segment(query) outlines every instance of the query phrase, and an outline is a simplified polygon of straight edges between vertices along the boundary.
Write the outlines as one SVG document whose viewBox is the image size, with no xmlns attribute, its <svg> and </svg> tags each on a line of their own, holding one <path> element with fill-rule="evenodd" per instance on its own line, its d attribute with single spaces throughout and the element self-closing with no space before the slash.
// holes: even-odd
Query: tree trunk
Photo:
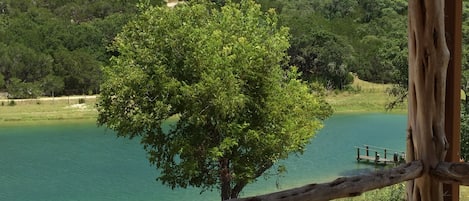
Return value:
<svg viewBox="0 0 469 201">
<path fill-rule="evenodd" d="M 220 171 L 221 191 L 221 199 L 222 201 L 230 199 L 231 191 L 231 178 L 229 166 L 229 161 L 227 158 L 223 158 L 219 160 L 220 167 Z"/>
<path fill-rule="evenodd" d="M 242 190 L 247 184 L 247 182 L 240 182 L 238 183 L 237 183 L 234 187 L 231 192 L 231 199 L 233 199 L 238 198 L 240 193 Z"/>
<path fill-rule="evenodd" d="M 435 168 L 439 162 L 444 160 L 448 146 L 447 140 L 445 136 L 445 110 L 445 97 L 446 75 L 449 58 L 449 52 L 447 46 L 445 37 L 444 14 L 444 0 L 409 0 L 409 23 L 408 27 L 409 51 L 409 100 L 408 123 L 407 150 L 407 161 L 421 160 L 423 163 L 423 176 L 407 183 L 407 199 L 410 201 L 418 201 L 423 200 L 428 201 L 443 200 L 443 195 L 442 184 L 435 178 L 430 175 L 430 171 Z"/>
</svg>

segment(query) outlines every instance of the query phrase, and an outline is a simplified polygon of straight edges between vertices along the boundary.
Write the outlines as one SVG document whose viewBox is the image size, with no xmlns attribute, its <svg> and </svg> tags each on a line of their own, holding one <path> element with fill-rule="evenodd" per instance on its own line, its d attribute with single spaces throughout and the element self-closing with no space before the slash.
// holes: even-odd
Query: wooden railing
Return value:
<svg viewBox="0 0 469 201">
<path fill-rule="evenodd" d="M 413 161 L 388 170 L 383 170 L 368 174 L 359 176 L 339 178 L 331 182 L 319 184 L 309 184 L 302 187 L 287 190 L 268 194 L 245 198 L 233 199 L 228 201 L 321 201 L 347 197 L 357 196 L 367 191 L 381 188 L 420 177 L 424 168 L 422 161 Z M 437 167 L 431 170 L 430 174 L 444 183 L 457 183 L 461 185 L 469 186 L 469 163 L 454 163 L 440 162 Z"/>
<path fill-rule="evenodd" d="M 364 145 L 361 147 L 356 146 L 357 153 L 356 160 L 359 162 L 371 162 L 378 165 L 399 164 L 404 162 L 405 160 L 405 152 L 391 149 L 387 148 L 373 146 L 371 145 Z M 369 154 L 371 153 L 369 152 L 373 153 L 375 154 Z"/>
</svg>

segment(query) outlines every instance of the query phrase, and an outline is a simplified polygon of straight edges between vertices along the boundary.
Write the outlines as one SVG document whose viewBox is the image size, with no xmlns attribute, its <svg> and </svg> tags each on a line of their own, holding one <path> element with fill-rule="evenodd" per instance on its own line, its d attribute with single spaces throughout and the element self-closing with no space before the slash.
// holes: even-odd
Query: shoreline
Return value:
<svg viewBox="0 0 469 201">
<path fill-rule="evenodd" d="M 44 124 L 48 125 L 77 122 L 96 122 L 97 115 L 96 104 L 97 96 L 73 96 L 49 98 L 27 99 L 0 99 L 0 122 L 0 126 L 11 126 L 34 125 L 39 125 Z"/>
<path fill-rule="evenodd" d="M 85 123 L 87 124 L 92 123 L 97 124 L 97 112 L 95 109 L 92 111 L 75 111 L 74 114 L 76 116 L 70 116 L 68 117 L 63 114 L 57 114 L 56 113 L 54 117 L 54 113 L 48 112 L 41 113 L 40 115 L 30 115 L 34 117 L 27 118 L 23 117 L 13 118 L 15 117 L 5 118 L 0 118 L 0 127 L 5 126 L 11 127 L 18 126 L 26 126 L 49 125 L 72 124 L 81 124 Z M 407 114 L 407 111 L 399 109 L 390 111 L 380 110 L 346 110 L 334 111 L 333 115 L 350 115 L 373 114 L 384 114 L 399 115 L 403 115 Z M 77 115 L 82 112 L 84 116 Z M 171 120 L 177 117 L 171 117 L 170 120 Z M 89 113 L 93 113 L 91 117 Z M 2 111 L 1 106 L 0 107 L 0 111 Z"/>
<path fill-rule="evenodd" d="M 97 100 L 100 95 L 79 95 L 77 96 L 53 97 L 44 97 L 36 99 L 0 99 L 0 126 L 42 125 L 41 124 L 51 125 L 90 122 L 96 123 L 98 114 L 96 107 Z M 389 85 L 371 83 L 355 78 L 352 87 L 357 90 L 347 91 L 328 91 L 325 99 L 330 104 L 334 111 L 333 115 L 339 114 L 371 114 L 375 113 L 384 114 L 407 114 L 407 104 L 398 105 L 395 109 L 389 111 L 385 110 L 385 106 L 392 98 L 385 92 Z"/>
<path fill-rule="evenodd" d="M 0 126 L 16 126 L 47 125 L 69 124 L 82 123 L 84 122 L 89 123 L 96 123 L 98 114 L 95 104 L 96 104 L 96 100 L 92 101 L 87 100 L 87 103 L 82 104 L 74 103 L 68 103 L 51 102 L 47 103 L 43 102 L 39 104 L 18 104 L 14 106 L 0 106 Z M 403 115 L 408 114 L 406 110 L 399 108 L 389 111 L 383 109 L 379 110 L 367 108 L 355 108 L 346 110 L 342 107 L 339 109 L 335 109 L 334 105 L 331 104 L 334 109 L 333 115 L 364 114 L 390 114 Z"/>
<path fill-rule="evenodd" d="M 358 114 L 356 115 L 363 114 L 392 114 L 401 115 L 405 115 L 407 114 L 407 110 L 401 109 L 394 109 L 390 111 L 382 110 L 346 110 L 334 111 L 333 115 L 340 114 Z"/>
<path fill-rule="evenodd" d="M 33 126 L 46 126 L 65 125 L 69 125 L 90 124 L 96 124 L 97 126 L 96 119 L 63 119 L 61 120 L 37 120 L 7 121 L 0 121 L 0 128 L 3 127 L 9 127 L 28 126 L 26 127 Z"/>
</svg>

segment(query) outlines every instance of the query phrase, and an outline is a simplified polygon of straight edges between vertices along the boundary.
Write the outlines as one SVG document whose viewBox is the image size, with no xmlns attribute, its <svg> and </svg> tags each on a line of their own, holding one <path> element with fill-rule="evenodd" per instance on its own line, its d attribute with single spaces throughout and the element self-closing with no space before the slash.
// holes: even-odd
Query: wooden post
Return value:
<svg viewBox="0 0 469 201">
<path fill-rule="evenodd" d="M 448 147 L 448 143 L 445 133 L 445 98 L 446 90 L 447 70 L 450 54 L 446 44 L 444 12 L 445 0 L 409 0 L 408 7 L 409 22 L 408 29 L 409 59 L 408 126 L 407 149 L 406 159 L 408 162 L 418 160 L 422 161 L 423 165 L 423 171 L 421 177 L 415 179 L 407 182 L 407 200 L 412 201 L 439 201 L 443 200 L 443 185 L 439 180 L 431 175 L 431 170 L 436 168 L 439 163 L 445 159 L 446 154 Z"/>
<path fill-rule="evenodd" d="M 379 162 L 379 155 L 377 151 L 375 151 L 375 164 L 378 164 Z"/>
<path fill-rule="evenodd" d="M 460 98 L 461 82 L 462 40 L 462 0 L 445 0 L 445 16 L 446 40 L 451 57 L 450 57 L 447 74 L 446 88 L 445 121 L 445 127 L 446 137 L 450 145 L 446 156 L 445 161 L 450 162 L 459 162 L 460 158 Z M 445 201 L 459 201 L 459 185 L 455 183 L 453 184 L 444 184 Z"/>
<path fill-rule="evenodd" d="M 357 160 L 359 163 L 360 159 L 360 147 L 357 147 Z"/>
<path fill-rule="evenodd" d="M 384 164 L 386 165 L 387 154 L 387 150 L 385 148 L 384 151 L 384 157 L 385 161 L 384 159 Z"/>
</svg>

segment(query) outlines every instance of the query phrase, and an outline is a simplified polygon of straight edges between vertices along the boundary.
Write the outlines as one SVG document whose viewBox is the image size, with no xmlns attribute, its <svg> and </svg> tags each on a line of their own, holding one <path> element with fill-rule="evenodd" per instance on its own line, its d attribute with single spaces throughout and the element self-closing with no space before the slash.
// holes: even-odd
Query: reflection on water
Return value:
<svg viewBox="0 0 469 201">
<path fill-rule="evenodd" d="M 355 169 L 345 170 L 339 173 L 338 175 L 341 177 L 355 176 L 359 175 L 363 175 L 367 174 L 376 170 L 378 170 L 378 168 L 374 168 L 368 167 L 370 168 L 365 168 Z"/>
<path fill-rule="evenodd" d="M 115 137 L 113 133 L 102 128 L 97 128 L 92 124 L 37 127 L 39 126 L 0 128 L 0 181 L 0 200 L 23 201 L 64 201 L 68 200 L 99 201 L 151 201 L 176 201 L 219 200 L 218 192 L 207 192 L 200 195 L 198 189 L 172 190 L 155 181 L 157 171 L 146 161 L 146 154 L 136 139 L 132 141 Z M 406 117 L 402 115 L 373 114 L 359 115 L 337 115 L 327 120 L 325 127 L 312 141 L 304 155 L 291 157 L 279 163 L 286 165 L 288 172 L 281 177 L 273 176 L 266 180 L 261 177 L 257 182 L 246 187 L 243 196 L 265 193 L 287 188 L 313 183 L 326 182 L 340 176 L 350 176 L 362 174 L 374 170 L 374 166 L 356 163 L 356 146 L 367 144 L 398 150 L 405 150 L 405 129 Z"/>
</svg>

